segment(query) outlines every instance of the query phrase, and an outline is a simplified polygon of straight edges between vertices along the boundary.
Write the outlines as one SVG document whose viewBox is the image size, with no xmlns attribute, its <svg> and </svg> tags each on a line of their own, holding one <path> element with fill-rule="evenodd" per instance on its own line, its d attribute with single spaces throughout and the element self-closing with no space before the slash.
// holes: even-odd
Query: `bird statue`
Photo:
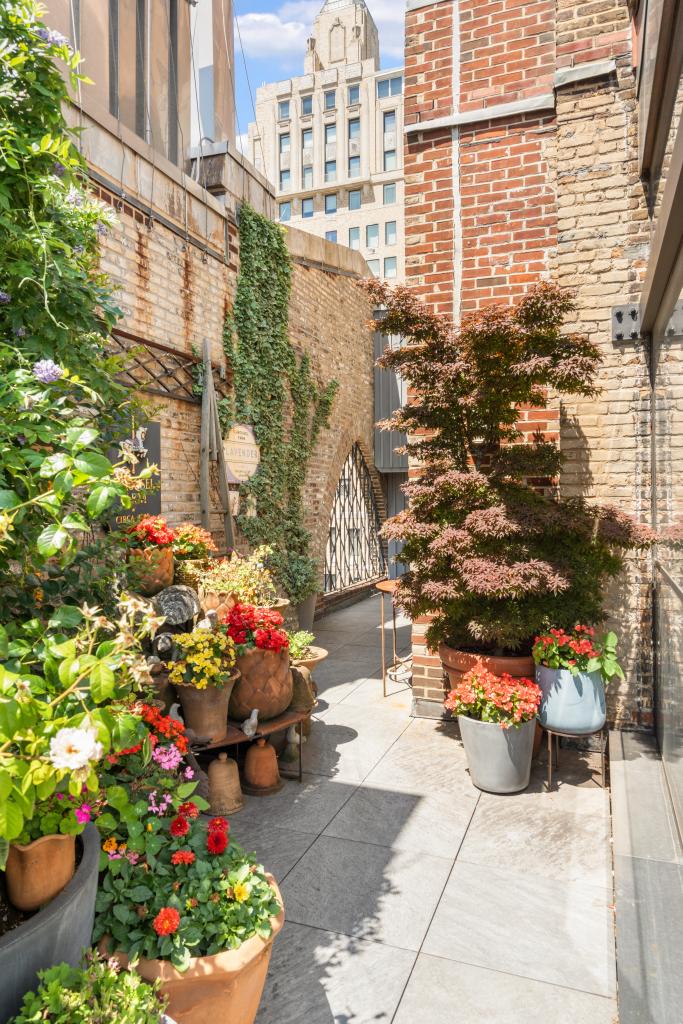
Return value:
<svg viewBox="0 0 683 1024">
<path fill-rule="evenodd" d="M 258 724 L 258 717 L 259 713 L 258 709 L 253 709 L 249 718 L 242 724 L 241 728 L 243 732 L 248 738 L 252 738 L 256 735 Z"/>
<path fill-rule="evenodd" d="M 184 720 L 180 712 L 181 705 L 178 701 L 171 706 L 169 713 L 169 717 L 174 720 L 184 725 Z"/>
</svg>

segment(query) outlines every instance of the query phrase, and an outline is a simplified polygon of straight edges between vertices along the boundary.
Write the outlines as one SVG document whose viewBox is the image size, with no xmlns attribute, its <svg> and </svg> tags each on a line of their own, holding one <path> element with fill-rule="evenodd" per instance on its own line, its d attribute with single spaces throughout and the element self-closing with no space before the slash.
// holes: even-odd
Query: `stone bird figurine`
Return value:
<svg viewBox="0 0 683 1024">
<path fill-rule="evenodd" d="M 242 730 L 245 735 L 250 738 L 254 737 L 256 733 L 258 725 L 258 717 L 259 713 L 258 709 L 253 709 L 250 716 L 242 725 Z"/>
</svg>

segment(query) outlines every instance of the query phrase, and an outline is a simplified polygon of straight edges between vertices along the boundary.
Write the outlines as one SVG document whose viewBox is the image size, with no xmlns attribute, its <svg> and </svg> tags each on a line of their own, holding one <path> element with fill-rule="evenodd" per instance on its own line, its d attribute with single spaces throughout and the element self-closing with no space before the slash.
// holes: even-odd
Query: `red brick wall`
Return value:
<svg viewBox="0 0 683 1024">
<path fill-rule="evenodd" d="M 649 469 L 642 405 L 647 371 L 643 350 L 621 353 L 611 343 L 610 308 L 633 297 L 646 248 L 642 230 L 648 218 L 636 169 L 636 123 L 627 0 L 455 0 L 406 12 L 406 125 L 468 111 L 555 93 L 554 109 L 526 113 L 407 134 L 405 151 L 407 207 L 406 258 L 408 282 L 436 309 L 455 318 L 488 302 L 515 300 L 539 277 L 550 277 L 576 292 L 578 311 L 573 327 L 584 331 L 604 350 L 603 394 L 597 399 L 559 404 L 546 411 L 520 410 L 520 427 L 529 438 L 537 428 L 559 441 L 567 460 L 561 481 L 563 492 L 618 504 L 642 517 L 648 506 Z M 621 634 L 628 678 L 624 687 L 610 687 L 611 718 L 625 726 L 650 724 L 652 691 L 647 582 L 636 559 L 612 591 L 613 623 Z M 419 712 L 438 714 L 444 687 L 439 659 L 424 647 L 425 621 L 413 624 L 414 690 Z M 555 89 L 555 70 L 615 57 L 617 72 Z"/>
</svg>

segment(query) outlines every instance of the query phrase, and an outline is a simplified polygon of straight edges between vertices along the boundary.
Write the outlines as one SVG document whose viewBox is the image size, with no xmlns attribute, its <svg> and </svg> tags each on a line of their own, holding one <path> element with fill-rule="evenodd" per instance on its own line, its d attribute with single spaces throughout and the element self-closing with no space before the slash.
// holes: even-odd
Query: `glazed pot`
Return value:
<svg viewBox="0 0 683 1024">
<path fill-rule="evenodd" d="M 299 628 L 302 631 L 311 632 L 314 623 L 317 600 L 317 594 L 313 594 L 296 606 Z"/>
<path fill-rule="evenodd" d="M 166 960 L 140 960 L 134 969 L 148 982 L 161 981 L 161 994 L 168 999 L 167 1013 L 179 1024 L 206 1024 L 211 1021 L 226 1024 L 253 1024 L 258 1010 L 266 978 L 274 940 L 282 929 L 284 922 L 284 906 L 279 915 L 271 920 L 272 934 L 266 941 L 255 935 L 237 948 L 209 957 L 192 958 L 187 972 L 180 973 Z M 125 969 L 130 961 L 125 954 L 116 952 L 114 956 Z M 282 897 L 272 876 L 268 878 L 282 907 Z"/>
<path fill-rule="evenodd" d="M 82 851 L 81 859 L 70 882 L 54 899 L 30 918 L 0 938 L 0 1021 L 6 1021 L 18 1012 L 24 993 L 37 987 L 37 973 L 63 961 L 75 967 L 80 963 L 83 948 L 90 945 L 97 887 L 100 850 L 100 836 L 94 825 L 88 825 L 77 841 Z"/>
<path fill-rule="evenodd" d="M 606 709 L 605 690 L 602 674 L 598 671 L 590 673 L 581 672 L 574 676 L 568 669 L 552 669 L 539 665 L 536 669 L 536 680 L 543 693 L 538 715 L 541 725 L 549 730 L 572 735 L 585 735 L 597 732 L 604 727 L 606 719 Z"/>
<path fill-rule="evenodd" d="M 132 576 L 132 584 L 137 591 L 144 596 L 150 597 L 173 585 L 174 571 L 174 560 L 172 547 L 151 547 L 131 550 L 129 554 L 129 564 Z"/>
<path fill-rule="evenodd" d="M 451 687 L 458 685 L 464 675 L 476 667 L 481 667 L 499 676 L 505 673 L 514 678 L 534 678 L 535 665 L 532 656 L 497 657 L 482 655 L 456 650 L 442 643 L 439 647 L 439 654 L 444 668 L 448 676 Z"/>
<path fill-rule="evenodd" d="M 461 736 L 465 750 L 472 783 L 479 789 L 490 793 L 503 794 L 519 792 L 527 788 L 530 779 L 531 763 L 537 720 L 533 719 L 517 727 L 503 728 L 496 723 L 483 722 L 463 716 L 458 716 Z"/>
<path fill-rule="evenodd" d="M 292 665 L 298 668 L 305 668 L 312 672 L 316 665 L 320 663 L 328 657 L 329 652 L 325 649 L 315 646 L 311 646 L 308 650 L 308 654 L 302 658 L 292 660 Z"/>
<path fill-rule="evenodd" d="M 217 742 L 227 734 L 228 710 L 232 693 L 239 673 L 235 673 L 224 686 L 209 686 L 202 690 L 190 685 L 177 686 L 177 691 L 182 708 L 185 726 L 194 732 L 196 737 L 207 742 Z"/>
<path fill-rule="evenodd" d="M 259 709 L 259 721 L 265 721 L 276 717 L 284 712 L 291 704 L 293 692 L 293 682 L 288 651 L 284 650 L 279 652 L 252 648 L 237 658 L 237 667 L 240 673 L 240 677 L 233 690 L 230 702 L 230 718 L 241 722 L 248 718 L 254 709 Z"/>
<path fill-rule="evenodd" d="M 67 886 L 75 872 L 75 836 L 56 834 L 42 837 L 26 845 L 11 844 L 6 865 L 6 880 L 9 899 L 14 906 L 25 912 L 34 911 L 51 900 Z"/>
</svg>

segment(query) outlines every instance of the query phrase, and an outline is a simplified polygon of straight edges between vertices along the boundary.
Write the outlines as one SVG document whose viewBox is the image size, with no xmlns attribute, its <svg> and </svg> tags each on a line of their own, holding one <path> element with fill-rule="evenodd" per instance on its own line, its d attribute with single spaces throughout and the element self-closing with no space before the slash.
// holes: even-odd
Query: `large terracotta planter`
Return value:
<svg viewBox="0 0 683 1024">
<path fill-rule="evenodd" d="M 134 588 L 144 596 L 150 597 L 173 585 L 174 569 L 174 560 L 172 547 L 151 547 L 149 548 L 132 550 L 129 555 L 129 562 L 132 572 Z"/>
<path fill-rule="evenodd" d="M 0 938 L 0 1021 L 5 1021 L 17 1013 L 24 993 L 37 986 L 37 973 L 63 961 L 77 967 L 84 947 L 90 946 L 92 934 L 100 852 L 100 838 L 97 829 L 91 823 L 78 839 L 82 854 L 76 872 L 66 887 L 50 902 L 30 918 Z"/>
<path fill-rule="evenodd" d="M 293 692 L 293 682 L 288 651 L 284 650 L 279 652 L 254 648 L 237 658 L 237 667 L 240 673 L 240 677 L 233 690 L 230 705 L 230 717 L 238 721 L 242 721 L 248 718 L 254 709 L 258 709 L 260 721 L 272 719 L 283 713 L 291 704 Z"/>
<path fill-rule="evenodd" d="M 266 978 L 274 940 L 284 925 L 284 907 L 278 916 L 271 920 L 273 931 L 269 939 L 264 940 L 257 936 L 252 937 L 235 950 L 228 950 L 211 957 L 192 958 L 187 972 L 179 973 L 169 961 L 153 960 L 140 960 L 135 967 L 137 971 L 147 982 L 161 980 L 161 994 L 169 999 L 167 1013 L 179 1024 L 253 1024 L 257 1014 Z M 117 952 L 115 956 L 124 968 L 128 965 L 128 956 Z M 268 878 L 282 906 L 282 898 L 273 877 Z"/>
<path fill-rule="evenodd" d="M 185 726 L 195 733 L 197 737 L 208 742 L 217 742 L 227 734 L 228 710 L 234 686 L 238 677 L 236 672 L 224 686 L 210 686 L 202 690 L 186 685 L 178 686 L 177 690 L 182 708 Z"/>
<path fill-rule="evenodd" d="M 14 844 L 10 846 L 6 867 L 6 879 L 9 898 L 13 905 L 22 911 L 31 912 L 52 900 L 67 886 L 75 872 L 75 836 L 56 834 L 42 837 L 26 845 Z"/>
<path fill-rule="evenodd" d="M 292 659 L 292 665 L 298 668 L 305 668 L 312 672 L 316 666 L 328 657 L 329 653 L 326 649 L 314 646 L 310 646 L 307 656 L 297 659 Z"/>
<path fill-rule="evenodd" d="M 496 657 L 475 654 L 454 649 L 442 643 L 439 647 L 439 654 L 444 668 L 448 676 L 452 688 L 460 682 L 461 678 L 475 667 L 480 666 L 498 676 L 506 673 L 515 678 L 525 678 L 534 679 L 535 671 L 535 665 L 532 656 Z"/>
</svg>

